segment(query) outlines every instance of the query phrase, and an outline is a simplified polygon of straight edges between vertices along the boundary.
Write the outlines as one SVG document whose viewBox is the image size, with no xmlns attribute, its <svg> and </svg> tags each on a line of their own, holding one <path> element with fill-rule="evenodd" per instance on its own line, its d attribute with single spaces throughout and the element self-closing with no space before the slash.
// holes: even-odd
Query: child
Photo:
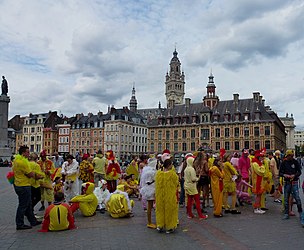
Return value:
<svg viewBox="0 0 304 250">
<path fill-rule="evenodd" d="M 105 202 L 108 196 L 110 196 L 110 193 L 108 189 L 107 188 L 107 182 L 104 180 L 100 180 L 102 181 L 98 181 L 98 187 L 95 188 L 94 193 L 98 200 L 98 203 L 97 210 L 99 210 L 101 214 L 105 213 L 106 207 L 106 202 Z"/>
<path fill-rule="evenodd" d="M 148 222 L 147 227 L 152 229 L 156 229 L 156 225 L 152 223 L 152 217 L 151 213 L 155 199 L 155 177 L 156 171 L 157 159 L 155 158 L 150 158 L 148 161 L 148 165 L 144 168 L 141 177 L 141 184 L 142 186 L 140 191 L 142 196 L 144 200 L 147 200 L 148 209 L 147 210 L 147 216 Z"/>
<path fill-rule="evenodd" d="M 74 220 L 73 214 L 68 204 L 64 203 L 63 202 L 64 198 L 64 194 L 61 192 L 57 192 L 54 196 L 54 203 L 47 208 L 45 212 L 42 228 L 39 232 L 58 231 L 70 229 L 75 229 Z"/>
</svg>

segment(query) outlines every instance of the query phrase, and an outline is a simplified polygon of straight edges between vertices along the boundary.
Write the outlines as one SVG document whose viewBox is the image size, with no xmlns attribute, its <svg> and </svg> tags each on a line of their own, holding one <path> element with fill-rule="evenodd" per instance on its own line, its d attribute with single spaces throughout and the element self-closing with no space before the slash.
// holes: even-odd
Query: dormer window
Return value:
<svg viewBox="0 0 304 250">
<path fill-rule="evenodd" d="M 247 121 L 249 120 L 249 115 L 247 114 L 244 115 L 244 120 Z"/>
</svg>

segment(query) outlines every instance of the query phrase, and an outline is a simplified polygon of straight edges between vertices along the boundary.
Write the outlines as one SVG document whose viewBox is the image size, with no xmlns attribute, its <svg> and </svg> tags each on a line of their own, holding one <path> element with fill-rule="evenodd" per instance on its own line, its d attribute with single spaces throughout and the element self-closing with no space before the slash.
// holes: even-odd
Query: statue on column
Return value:
<svg viewBox="0 0 304 250">
<path fill-rule="evenodd" d="M 1 85 L 2 89 L 2 94 L 0 95 L 7 95 L 8 91 L 8 85 L 7 81 L 3 75 L 2 78 L 3 79 L 2 82 L 2 87 Z"/>
</svg>

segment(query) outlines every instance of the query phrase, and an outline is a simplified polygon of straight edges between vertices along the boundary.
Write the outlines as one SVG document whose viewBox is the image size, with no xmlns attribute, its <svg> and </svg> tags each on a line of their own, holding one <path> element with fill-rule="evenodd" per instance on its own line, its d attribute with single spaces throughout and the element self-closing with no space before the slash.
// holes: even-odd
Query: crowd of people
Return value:
<svg viewBox="0 0 304 250">
<path fill-rule="evenodd" d="M 172 156 L 169 150 L 165 150 L 160 154 L 144 154 L 138 158 L 134 156 L 131 162 L 125 167 L 120 166 L 112 150 L 108 150 L 104 155 L 100 149 L 94 157 L 88 154 L 83 154 L 80 161 L 69 154 L 64 159 L 56 153 L 49 158 L 44 150 L 40 154 L 30 153 L 28 146 L 21 146 L 12 164 L 12 169 L 14 177 L 13 185 L 19 201 L 16 216 L 16 230 L 29 229 L 42 223 L 41 232 L 56 231 L 76 228 L 73 215 L 78 209 L 84 217 L 95 216 L 97 211 L 103 214 L 107 212 L 112 218 L 133 217 L 134 198 L 140 200 L 143 208 L 147 213 L 147 227 L 161 232 L 172 233 L 177 227 L 179 223 L 179 208 L 187 207 L 185 212 L 189 219 L 207 220 L 208 216 L 206 209 L 213 206 L 213 217 L 220 218 L 226 214 L 241 215 L 240 207 L 246 205 L 252 206 L 254 214 L 264 214 L 268 209 L 265 202 L 267 193 L 273 197 L 273 202 L 284 205 L 284 220 L 294 215 L 293 204 L 296 203 L 302 225 L 304 228 L 304 214 L 299 194 L 300 184 L 301 166 L 295 158 L 293 150 L 287 150 L 284 155 L 278 150 L 273 153 L 262 150 L 243 149 L 240 153 L 228 153 L 222 148 L 218 154 L 201 151 L 186 154 L 178 167 L 174 167 Z M 43 221 L 38 220 L 34 210 L 39 201 L 41 205 L 38 211 L 44 211 Z M 154 209 L 156 222 L 152 222 L 152 213 Z M 24 224 L 24 217 L 28 219 L 30 225 Z M 193 213 L 193 207 L 197 212 L 197 217 Z"/>
</svg>

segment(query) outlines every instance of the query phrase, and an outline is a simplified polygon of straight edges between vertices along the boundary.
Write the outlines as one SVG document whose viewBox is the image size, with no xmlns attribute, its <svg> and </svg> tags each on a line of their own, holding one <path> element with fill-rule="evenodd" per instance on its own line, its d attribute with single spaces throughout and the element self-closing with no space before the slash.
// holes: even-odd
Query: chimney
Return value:
<svg viewBox="0 0 304 250">
<path fill-rule="evenodd" d="M 259 102 L 259 98 L 260 94 L 259 92 L 253 92 L 253 101 L 255 102 Z"/>
<path fill-rule="evenodd" d="M 189 98 L 185 98 L 185 102 L 186 108 L 189 108 L 190 106 L 191 99 Z"/>
<path fill-rule="evenodd" d="M 259 98 L 259 103 L 263 104 L 262 103 L 263 101 L 263 96 L 260 95 Z"/>
<path fill-rule="evenodd" d="M 239 95 L 240 94 L 237 93 L 233 94 L 233 97 L 234 103 L 238 103 L 239 99 Z"/>
</svg>

